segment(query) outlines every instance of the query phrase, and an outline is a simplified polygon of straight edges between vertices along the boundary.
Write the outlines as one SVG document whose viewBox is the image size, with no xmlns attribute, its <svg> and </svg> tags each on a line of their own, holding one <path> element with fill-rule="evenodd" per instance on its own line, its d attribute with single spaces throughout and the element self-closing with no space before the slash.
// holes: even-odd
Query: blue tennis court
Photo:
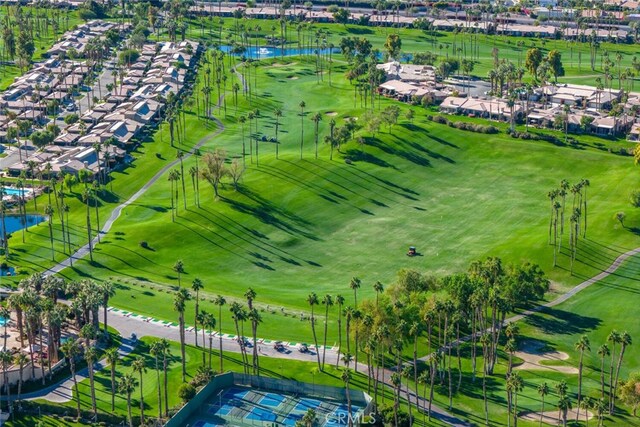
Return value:
<svg viewBox="0 0 640 427">
<path fill-rule="evenodd" d="M 270 411 L 257 407 L 253 407 L 249 413 L 245 418 L 249 420 L 253 420 L 267 422 L 273 422 L 277 420 L 277 415 Z"/>
<path fill-rule="evenodd" d="M 282 423 L 286 426 L 290 426 L 295 427 L 297 422 L 303 418 L 303 415 L 291 414 L 289 414 L 283 419 Z"/>
<path fill-rule="evenodd" d="M 215 424 L 201 420 L 198 420 L 194 425 L 194 427 L 217 427 L 218 425 L 219 424 Z"/>
<path fill-rule="evenodd" d="M 223 404 L 222 406 L 218 405 L 212 405 L 208 411 L 209 415 L 210 414 L 221 416 L 229 415 L 234 408 L 235 407 L 228 404 Z"/>
<path fill-rule="evenodd" d="M 226 399 L 243 399 L 246 397 L 250 390 L 246 389 L 236 388 L 232 388 L 230 389 L 224 393 L 223 398 Z"/>
<path fill-rule="evenodd" d="M 301 398 L 297 404 L 294 409 L 296 411 L 300 411 L 305 412 L 309 409 L 314 409 L 318 408 L 321 404 L 320 400 L 305 398 Z"/>
<path fill-rule="evenodd" d="M 273 393 L 267 393 L 259 402 L 260 405 L 271 407 L 277 407 L 283 402 L 286 400 L 286 397 L 282 395 Z"/>
</svg>

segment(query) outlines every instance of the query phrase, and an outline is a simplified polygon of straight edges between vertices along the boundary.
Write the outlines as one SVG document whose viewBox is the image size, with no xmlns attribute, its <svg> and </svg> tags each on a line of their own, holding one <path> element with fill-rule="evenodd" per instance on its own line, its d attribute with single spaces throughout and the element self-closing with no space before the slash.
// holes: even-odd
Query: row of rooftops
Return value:
<svg viewBox="0 0 640 427">
<path fill-rule="evenodd" d="M 107 102 L 95 105 L 81 116 L 80 122 L 68 127 L 54 141 L 58 144 L 74 144 L 86 146 L 101 144 L 114 137 L 121 146 L 129 145 L 134 138 L 145 126 L 154 122 L 159 116 L 164 106 L 164 101 L 170 92 L 177 94 L 183 89 L 187 71 L 195 65 L 194 55 L 199 49 L 198 42 L 184 41 L 177 43 L 149 43 L 144 45 L 140 56 L 128 69 L 121 83 L 115 86 L 110 94 L 106 96 Z M 185 66 L 174 66 L 177 61 Z"/>
</svg>

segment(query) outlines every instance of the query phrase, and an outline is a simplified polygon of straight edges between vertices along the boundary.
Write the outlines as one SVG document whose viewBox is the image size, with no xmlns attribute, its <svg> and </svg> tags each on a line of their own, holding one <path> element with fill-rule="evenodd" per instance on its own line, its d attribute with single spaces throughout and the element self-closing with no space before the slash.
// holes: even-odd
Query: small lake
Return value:
<svg viewBox="0 0 640 427">
<path fill-rule="evenodd" d="M 223 45 L 218 48 L 225 53 L 229 53 L 235 56 L 246 56 L 247 58 L 256 59 L 277 58 L 283 56 L 316 55 L 316 48 L 293 48 L 284 47 L 286 48 L 274 47 L 248 47 L 241 53 L 231 53 L 233 46 Z M 324 54 L 328 54 L 331 50 L 333 54 L 338 54 L 342 51 L 338 48 L 331 49 L 327 48 L 325 49 L 318 49 L 319 53 Z"/>
<path fill-rule="evenodd" d="M 10 234 L 11 233 L 21 230 L 26 227 L 30 227 L 45 221 L 47 217 L 40 215 L 26 215 L 26 225 L 21 216 L 17 215 L 6 215 L 5 218 L 6 232 Z M 2 230 L 2 224 L 0 220 L 0 233 Z"/>
</svg>

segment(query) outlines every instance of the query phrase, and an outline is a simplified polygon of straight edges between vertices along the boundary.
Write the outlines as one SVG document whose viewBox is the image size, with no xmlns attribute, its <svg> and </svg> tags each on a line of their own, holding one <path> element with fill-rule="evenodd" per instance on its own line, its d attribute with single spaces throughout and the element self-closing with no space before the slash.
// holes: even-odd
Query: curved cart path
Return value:
<svg viewBox="0 0 640 427">
<path fill-rule="evenodd" d="M 128 199 L 116 207 L 102 226 L 99 234 L 104 234 L 108 232 L 114 223 L 119 217 L 124 209 L 136 201 L 156 182 L 170 169 L 180 163 L 180 159 L 176 159 L 166 165 L 160 170 L 135 193 Z M 81 259 L 89 254 L 89 245 L 88 243 L 81 247 L 68 258 L 51 267 L 42 274 L 45 276 L 55 274 L 72 265 L 72 260 Z M 200 140 L 188 151 L 184 154 L 183 161 L 192 156 L 196 150 L 203 146 L 207 142 L 218 135 L 225 130 L 224 124 L 214 116 L 210 119 L 217 125 L 217 129 L 212 133 L 204 137 Z M 99 243 L 98 234 L 91 241 L 93 249 Z"/>
</svg>

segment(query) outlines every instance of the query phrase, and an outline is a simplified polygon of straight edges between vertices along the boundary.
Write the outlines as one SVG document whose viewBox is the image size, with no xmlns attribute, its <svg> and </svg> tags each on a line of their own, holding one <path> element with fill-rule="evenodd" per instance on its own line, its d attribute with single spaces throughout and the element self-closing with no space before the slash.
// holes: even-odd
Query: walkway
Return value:
<svg viewBox="0 0 640 427">
<path fill-rule="evenodd" d="M 103 225 L 99 233 L 104 234 L 110 230 L 113 224 L 119 217 L 124 209 L 136 201 L 156 182 L 170 169 L 181 163 L 179 158 L 169 163 L 159 171 L 134 194 L 128 199 L 116 207 Z M 69 257 L 45 271 L 42 275 L 47 276 L 58 273 L 64 269 L 71 266 L 73 260 L 81 259 L 89 254 L 89 242 L 81 247 Z M 183 161 L 189 158 L 198 149 L 211 139 L 224 131 L 225 127 L 221 121 L 214 117 L 210 118 L 217 126 L 216 131 L 204 137 L 188 151 L 184 154 Z M 97 235 L 90 241 L 93 248 L 99 243 Z"/>
</svg>

